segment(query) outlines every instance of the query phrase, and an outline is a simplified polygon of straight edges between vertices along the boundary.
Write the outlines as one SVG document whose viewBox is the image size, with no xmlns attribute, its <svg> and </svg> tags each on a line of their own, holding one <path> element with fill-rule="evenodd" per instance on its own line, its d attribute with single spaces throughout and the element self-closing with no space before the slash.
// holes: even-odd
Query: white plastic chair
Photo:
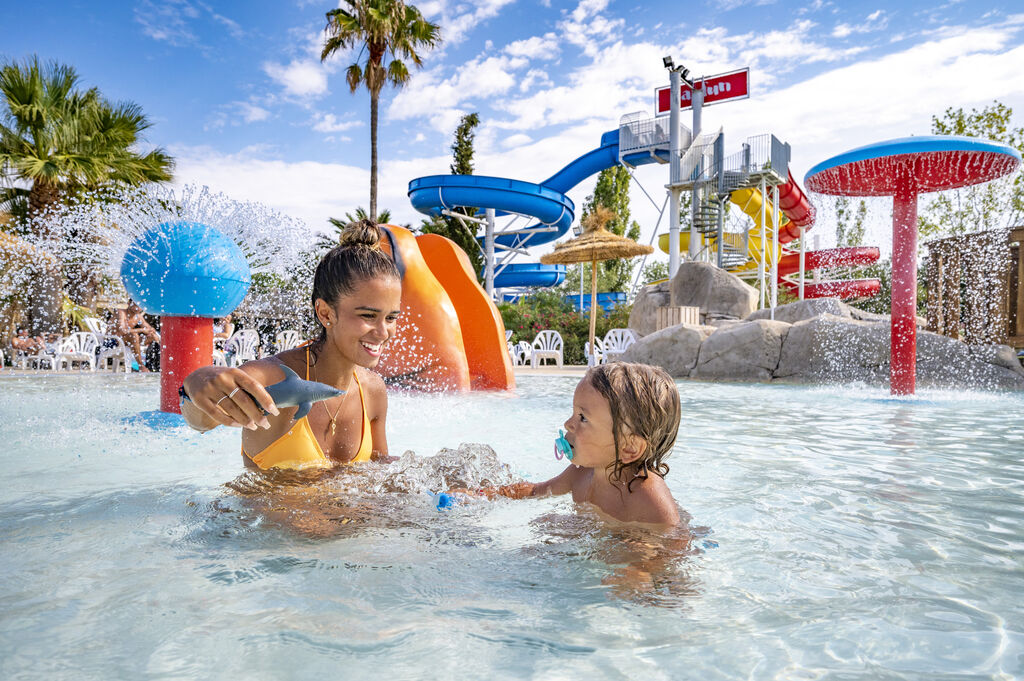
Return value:
<svg viewBox="0 0 1024 681">
<path fill-rule="evenodd" d="M 518 342 L 515 347 L 516 355 L 516 359 L 515 363 L 519 365 L 524 365 L 528 364 L 531 352 L 532 352 L 532 344 L 528 341 L 523 340 Z"/>
<path fill-rule="evenodd" d="M 298 331 L 293 329 L 286 329 L 277 333 L 275 339 L 275 348 L 276 352 L 282 352 L 297 347 L 302 342 Z"/>
<path fill-rule="evenodd" d="M 239 366 L 246 361 L 257 360 L 257 351 L 259 343 L 259 337 L 257 331 L 250 329 L 242 329 L 235 332 L 228 340 L 225 344 L 224 350 L 227 366 Z"/>
<path fill-rule="evenodd" d="M 49 349 L 44 348 L 33 354 L 23 351 L 18 351 L 15 358 L 12 360 L 12 364 L 16 363 L 20 364 L 20 368 L 25 371 L 30 363 L 34 365 L 33 368 L 41 370 L 44 364 L 49 364 L 50 369 L 56 369 L 56 354 Z M 57 348 L 61 347 L 62 341 L 57 343 Z"/>
<path fill-rule="evenodd" d="M 511 342 L 511 338 L 513 333 L 512 330 L 505 329 L 505 334 L 506 342 L 509 343 Z"/>
<path fill-rule="evenodd" d="M 131 373 L 132 366 L 135 361 L 134 354 L 120 337 L 106 333 L 103 321 L 97 317 L 86 317 L 81 321 L 87 330 L 95 335 L 99 349 L 96 358 L 96 369 L 106 370 L 109 362 L 111 370 Z"/>
<path fill-rule="evenodd" d="M 592 353 L 589 341 L 585 342 L 584 352 L 588 362 L 588 366 L 594 366 L 605 363 L 606 359 L 604 344 L 601 338 L 595 336 L 595 352 Z"/>
<path fill-rule="evenodd" d="M 604 357 L 606 362 L 617 361 L 630 345 L 636 343 L 637 339 L 632 329 L 609 329 L 604 338 Z"/>
<path fill-rule="evenodd" d="M 546 359 L 553 359 L 558 367 L 563 366 L 563 339 L 557 331 L 551 330 L 543 330 L 534 338 L 530 355 L 530 363 L 531 367 L 536 367 Z"/>
<path fill-rule="evenodd" d="M 96 365 L 98 369 L 106 369 L 109 361 L 111 370 L 115 372 L 120 371 L 130 373 L 136 360 L 132 351 L 120 337 L 108 334 L 97 334 L 99 351 L 96 357 Z"/>
<path fill-rule="evenodd" d="M 81 369 L 84 364 L 88 366 L 90 371 L 96 371 L 96 349 L 98 345 L 98 339 L 94 333 L 86 331 L 81 331 L 73 333 L 62 341 L 55 360 L 56 368 L 64 368 L 73 369 L 76 361 Z"/>
</svg>

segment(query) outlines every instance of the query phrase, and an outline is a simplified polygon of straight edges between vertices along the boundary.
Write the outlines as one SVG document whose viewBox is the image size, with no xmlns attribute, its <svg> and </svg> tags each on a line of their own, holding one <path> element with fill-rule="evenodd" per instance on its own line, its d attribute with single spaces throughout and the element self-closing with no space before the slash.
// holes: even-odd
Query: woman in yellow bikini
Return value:
<svg viewBox="0 0 1024 681">
<path fill-rule="evenodd" d="M 234 368 L 205 367 L 190 374 L 184 381 L 182 413 L 191 428 L 203 431 L 222 425 L 242 427 L 242 453 L 246 465 L 262 468 L 301 469 L 388 458 L 385 428 L 387 397 L 383 380 L 370 369 L 377 365 L 385 344 L 394 336 L 401 302 L 401 275 L 391 258 L 380 250 L 381 228 L 363 220 L 343 230 L 340 245 L 327 253 L 318 265 L 314 277 L 312 300 L 320 336 L 308 345 Z M 315 403 L 309 414 L 293 422 L 294 408 L 278 409 L 263 387 L 284 380 L 283 364 L 300 376 L 344 390 L 346 394 Z"/>
</svg>

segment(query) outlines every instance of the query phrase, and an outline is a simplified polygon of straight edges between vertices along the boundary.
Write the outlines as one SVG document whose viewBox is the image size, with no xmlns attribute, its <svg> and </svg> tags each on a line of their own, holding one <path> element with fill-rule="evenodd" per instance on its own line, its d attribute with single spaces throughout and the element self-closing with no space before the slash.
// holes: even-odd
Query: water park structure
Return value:
<svg viewBox="0 0 1024 681">
<path fill-rule="evenodd" d="M 913 394 L 915 390 L 917 271 L 917 194 L 957 188 L 990 181 L 1014 171 L 1022 161 L 1019 152 L 1009 146 L 966 137 L 942 136 L 923 136 L 890 140 L 854 149 L 819 163 L 808 172 L 805 181 L 814 190 L 824 194 L 859 196 L 893 196 L 893 238 L 890 385 L 892 394 Z"/>
<path fill-rule="evenodd" d="M 556 285 L 565 278 L 564 265 L 512 262 L 516 256 L 529 256 L 528 248 L 553 242 L 571 230 L 577 209 L 566 193 L 592 175 L 620 164 L 631 170 L 648 164 L 669 165 L 668 192 L 653 234 L 670 257 L 669 276 L 675 275 L 683 249 L 691 261 L 703 261 L 760 283 L 760 308 L 776 309 L 779 284 L 803 298 L 859 298 L 876 294 L 881 284 L 874 279 L 805 282 L 808 270 L 874 263 L 880 253 L 872 246 L 807 251 L 805 234 L 814 225 L 815 209 L 790 172 L 791 146 L 770 133 L 748 138 L 737 152 L 727 156 L 723 130 L 700 134 L 701 110 L 706 95 L 712 103 L 750 95 L 746 70 L 695 80 L 665 58 L 671 76 L 670 93 L 657 92 L 654 117 L 636 113 L 621 117 L 619 128 L 602 133 L 599 144 L 539 183 L 479 175 L 434 175 L 412 179 L 407 193 L 414 208 L 427 215 L 448 217 L 483 230 L 481 249 L 486 257 L 482 289 L 466 255 L 453 242 L 436 235 L 415 235 L 401 227 L 387 225 L 388 248 L 403 275 L 403 316 L 396 339 L 378 369 L 391 383 L 421 390 L 509 389 L 515 385 L 503 323 L 493 301 L 498 290 Z M 809 188 L 822 193 L 854 195 L 896 194 L 891 391 L 901 394 L 913 393 L 913 284 L 916 280 L 916 244 L 906 225 L 913 223 L 912 199 L 917 193 L 985 181 L 1012 170 L 1020 160 L 1008 147 L 954 138 L 913 138 L 854 150 L 815 166 L 804 180 Z M 182 377 L 206 362 L 210 319 L 232 309 L 246 294 L 250 278 L 245 259 L 228 237 L 218 238 L 215 229 L 197 223 L 171 222 L 145 232 L 126 254 L 120 271 L 126 288 L 149 313 L 165 316 L 161 410 L 178 411 L 174 394 Z M 751 219 L 742 233 L 723 231 L 725 205 L 730 202 Z M 692 211 L 688 234 L 679 229 L 681 193 L 690 192 Z M 693 132 L 679 121 L 683 99 L 695 111 Z M 656 234 L 668 204 L 670 219 L 669 233 Z M 800 251 L 787 250 L 784 245 L 799 239 Z M 499 232 L 496 219 L 510 218 Z M 659 116 L 667 99 L 669 117 Z"/>
<path fill-rule="evenodd" d="M 875 295 L 880 285 L 875 279 L 805 283 L 803 273 L 824 268 L 869 264 L 878 258 L 878 248 L 865 247 L 816 250 L 795 252 L 783 248 L 813 226 L 815 210 L 789 171 L 790 147 L 770 133 L 746 140 L 739 153 L 725 157 L 723 131 L 699 136 L 702 101 L 711 103 L 749 96 L 747 69 L 681 84 L 685 69 L 669 68 L 678 92 L 671 98 L 668 87 L 657 90 L 654 117 L 641 112 L 622 115 L 618 129 L 603 133 L 598 145 L 538 184 L 510 178 L 470 175 L 432 175 L 411 180 L 408 195 L 414 207 L 426 215 L 460 220 L 475 231 L 481 228 L 485 287 L 491 297 L 499 289 L 558 285 L 564 278 L 563 266 L 545 266 L 530 262 L 515 262 L 516 256 L 528 256 L 527 248 L 549 243 L 567 234 L 575 218 L 575 206 L 566 193 L 590 176 L 620 164 L 631 171 L 640 165 L 669 165 L 670 179 L 654 233 L 670 204 L 670 233 L 659 235 L 659 246 L 670 255 L 670 277 L 678 267 L 678 252 L 684 248 L 692 259 L 714 260 L 717 265 L 746 278 L 760 278 L 763 308 L 770 275 L 771 305 L 775 304 L 779 283 L 801 297 L 837 296 L 845 299 Z M 723 233 L 724 204 L 730 201 L 751 218 L 752 224 L 742 233 Z M 694 194 L 690 233 L 678 233 L 679 194 L 687 190 Z M 681 99 L 693 104 L 694 132 L 680 122 Z M 514 217 L 498 231 L 496 218 Z"/>
</svg>

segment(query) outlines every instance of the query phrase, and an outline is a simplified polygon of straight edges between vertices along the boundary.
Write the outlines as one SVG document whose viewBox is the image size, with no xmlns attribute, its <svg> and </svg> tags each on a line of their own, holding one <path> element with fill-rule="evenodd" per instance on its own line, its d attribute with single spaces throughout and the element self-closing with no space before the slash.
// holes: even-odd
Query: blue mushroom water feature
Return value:
<svg viewBox="0 0 1024 681">
<path fill-rule="evenodd" d="M 211 363 L 213 344 L 212 319 L 231 313 L 243 301 L 251 282 L 250 268 L 239 246 L 214 227 L 196 222 L 166 221 L 146 230 L 127 249 L 120 267 L 122 283 L 129 294 L 147 313 L 161 316 L 161 380 L 160 411 L 180 413 L 177 392 L 185 377 L 194 370 Z"/>
</svg>

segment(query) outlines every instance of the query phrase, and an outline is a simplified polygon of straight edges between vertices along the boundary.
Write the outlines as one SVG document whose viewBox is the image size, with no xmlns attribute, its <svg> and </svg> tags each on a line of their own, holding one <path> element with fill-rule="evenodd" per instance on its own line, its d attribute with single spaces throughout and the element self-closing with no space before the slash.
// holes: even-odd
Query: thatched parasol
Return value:
<svg viewBox="0 0 1024 681">
<path fill-rule="evenodd" d="M 540 259 L 543 264 L 572 264 L 588 262 L 592 264 L 591 299 L 589 334 L 591 364 L 595 353 L 596 306 L 597 284 L 596 263 L 603 260 L 629 258 L 652 253 L 653 247 L 639 244 L 630 239 L 617 235 L 605 229 L 605 225 L 615 217 L 615 212 L 600 205 L 583 220 L 584 232 L 580 236 L 557 245 L 552 253 L 544 255 Z"/>
</svg>

